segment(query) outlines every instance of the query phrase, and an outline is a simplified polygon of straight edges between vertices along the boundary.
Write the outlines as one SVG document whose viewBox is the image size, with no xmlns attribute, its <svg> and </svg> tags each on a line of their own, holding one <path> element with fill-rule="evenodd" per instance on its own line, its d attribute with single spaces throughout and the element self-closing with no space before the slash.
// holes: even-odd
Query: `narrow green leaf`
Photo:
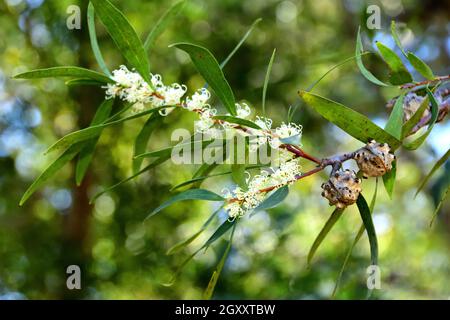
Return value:
<svg viewBox="0 0 450 320">
<path fill-rule="evenodd" d="M 94 80 L 82 78 L 75 78 L 77 79 L 72 79 L 65 81 L 65 83 L 68 87 L 85 86 L 97 86 L 99 87 L 104 85 L 105 83 Z"/>
<path fill-rule="evenodd" d="M 231 176 L 233 180 L 239 187 L 244 188 L 244 191 L 247 187 L 246 180 L 245 167 L 246 169 L 245 164 L 234 164 L 234 162 L 231 166 Z"/>
<path fill-rule="evenodd" d="M 265 110 L 266 110 L 265 106 L 266 102 L 266 97 L 267 89 L 270 77 L 270 75 L 273 63 L 275 57 L 276 49 L 274 49 L 270 59 L 269 62 L 266 73 L 264 81 L 262 96 L 262 112 L 265 117 L 266 113 Z"/>
<path fill-rule="evenodd" d="M 232 231 L 226 248 L 215 270 L 212 275 L 212 276 L 204 293 L 203 299 L 208 300 L 210 300 L 214 292 L 215 287 L 219 278 L 229 253 L 231 249 L 232 243 L 233 238 L 237 223 L 234 223 Z"/>
<path fill-rule="evenodd" d="M 402 139 L 403 112 L 403 103 L 405 95 L 405 93 L 402 93 L 396 100 L 390 116 L 387 123 L 386 122 L 385 129 L 383 129 L 397 139 L 400 140 Z"/>
<path fill-rule="evenodd" d="M 164 203 L 149 213 L 145 220 L 151 217 L 158 213 L 169 206 L 179 201 L 192 200 L 218 201 L 224 201 L 223 197 L 213 192 L 203 189 L 190 189 L 178 194 L 174 196 Z"/>
<path fill-rule="evenodd" d="M 111 186 L 106 188 L 100 192 L 95 195 L 90 201 L 90 205 L 91 204 L 99 197 L 105 193 L 108 192 L 133 179 L 147 171 L 163 163 L 169 159 L 170 159 L 170 155 L 166 156 L 164 156 L 159 158 L 155 160 L 151 163 L 146 166 L 138 172 L 127 178 L 122 180 L 119 182 Z"/>
<path fill-rule="evenodd" d="M 394 20 L 392 20 L 391 23 L 391 33 L 394 40 L 396 44 L 401 51 L 405 57 L 407 56 L 404 50 L 397 32 L 396 29 L 396 24 Z"/>
<path fill-rule="evenodd" d="M 416 71 L 420 73 L 423 77 L 429 80 L 431 80 L 435 79 L 435 77 L 430 67 L 422 60 L 411 52 L 408 52 L 407 57 L 412 66 L 414 67 Z"/>
<path fill-rule="evenodd" d="M 73 77 L 89 79 L 103 83 L 113 83 L 114 81 L 110 78 L 101 73 L 91 70 L 79 67 L 73 66 L 62 66 L 56 67 L 42 69 L 38 69 L 18 74 L 13 77 L 16 79 L 37 79 L 41 78 L 62 77 Z"/>
<path fill-rule="evenodd" d="M 220 65 L 221 68 L 223 68 L 229 61 L 239 49 L 246 40 L 250 35 L 253 30 L 256 26 L 262 19 L 263 18 L 259 18 L 255 20 L 247 31 L 235 47 L 230 53 L 227 57 Z"/>
<path fill-rule="evenodd" d="M 404 139 L 411 131 L 414 127 L 420 120 L 422 118 L 423 114 L 428 107 L 429 107 L 429 98 L 427 97 L 426 96 L 417 110 L 410 119 L 406 121 L 403 125 L 402 130 L 402 139 Z"/>
<path fill-rule="evenodd" d="M 365 230 L 364 224 L 361 224 L 361 225 L 347 253 L 342 266 L 339 273 L 331 296 L 334 298 L 342 278 L 344 272 L 351 256 L 354 248 L 362 236 Z M 372 198 L 371 204 L 370 207 L 370 212 L 373 214 L 377 196 L 378 186 L 378 177 L 376 180 L 374 194 Z"/>
<path fill-rule="evenodd" d="M 414 197 L 416 197 L 436 171 L 445 163 L 450 156 L 450 149 L 448 149 L 446 153 L 435 163 L 433 167 L 430 171 L 425 177 L 419 186 L 416 192 Z"/>
<path fill-rule="evenodd" d="M 214 211 L 212 215 L 211 215 L 197 232 L 187 239 L 176 244 L 169 249 L 166 254 L 169 255 L 175 254 L 188 245 L 194 241 L 199 235 L 203 233 L 204 229 L 205 231 L 209 225 L 217 215 L 222 209 L 222 207 L 221 206 L 218 210 Z"/>
<path fill-rule="evenodd" d="M 217 96 L 222 102 L 231 115 L 236 115 L 236 110 L 234 94 L 223 73 L 216 59 L 209 50 L 200 46 L 188 43 L 178 43 L 170 45 L 188 53 L 198 71 L 214 91 Z"/>
<path fill-rule="evenodd" d="M 372 74 L 364 65 L 362 61 L 362 55 L 364 51 L 363 48 L 360 31 L 361 28 L 359 26 L 358 30 L 356 42 L 355 56 L 357 65 L 361 73 L 366 79 L 375 84 L 381 86 L 389 86 L 389 84 L 387 84 L 381 81 Z"/>
<path fill-rule="evenodd" d="M 96 12 L 113 40 L 123 56 L 126 59 L 130 66 L 134 67 L 147 82 L 151 85 L 149 64 L 145 50 L 141 41 L 136 32 L 122 12 L 117 9 L 109 0 L 91 0 Z"/>
<path fill-rule="evenodd" d="M 430 222 L 430 227 L 432 226 L 434 222 L 440 211 L 441 207 L 448 195 L 450 190 L 450 184 L 446 189 L 442 195 L 432 216 L 432 218 Z"/>
<path fill-rule="evenodd" d="M 83 144 L 74 144 L 69 148 L 53 162 L 37 177 L 31 185 L 26 191 L 20 200 L 19 205 L 22 206 L 33 193 L 37 190 L 68 162 L 73 159 L 80 150 Z"/>
<path fill-rule="evenodd" d="M 318 235 L 314 241 L 313 244 L 310 249 L 309 254 L 308 252 L 307 263 L 308 267 L 310 267 L 312 259 L 313 259 L 315 253 L 329 232 L 342 215 L 344 211 L 344 209 L 340 209 L 336 208 L 335 209 Z"/>
<path fill-rule="evenodd" d="M 394 137 L 375 124 L 367 117 L 341 104 L 315 94 L 309 93 L 304 91 L 300 91 L 299 94 L 305 102 L 325 118 L 355 138 L 365 143 L 372 138 L 380 142 L 388 143 L 391 147 L 396 148 L 402 143 Z"/>
<path fill-rule="evenodd" d="M 100 68 L 103 72 L 109 76 L 111 76 L 111 74 L 104 60 L 98 44 L 95 26 L 95 10 L 91 2 L 89 2 L 87 13 L 87 18 L 88 28 L 91 46 L 92 49 L 97 62 L 98 63 Z"/>
<path fill-rule="evenodd" d="M 432 92 L 427 88 L 426 89 L 426 90 L 428 97 L 431 102 L 431 111 L 432 115 L 426 132 L 413 141 L 408 143 L 404 145 L 405 148 L 411 150 L 415 150 L 421 146 L 431 132 L 437 120 L 439 113 L 439 107 L 437 102 Z"/>
<path fill-rule="evenodd" d="M 182 10 L 186 1 L 182 0 L 174 3 L 160 18 L 154 26 L 146 38 L 144 45 L 144 49 L 148 52 L 150 52 L 154 46 L 158 37 L 162 34 L 167 27 L 177 16 Z"/>
<path fill-rule="evenodd" d="M 96 138 L 95 136 L 92 140 L 86 142 L 85 145 L 81 150 L 79 154 L 79 158 L 77 162 L 75 175 L 76 183 L 79 187 L 86 173 L 93 156 L 94 151 L 100 135 L 101 130 Z M 104 100 L 97 110 L 92 121 L 91 120 L 91 125 L 97 125 L 103 123 L 109 116 L 111 112 L 114 101 L 113 99 Z"/>
<path fill-rule="evenodd" d="M 180 143 L 173 146 L 168 147 L 154 151 L 147 152 L 136 156 L 134 159 L 150 158 L 155 157 L 159 157 L 165 155 L 170 155 L 175 148 L 180 148 L 179 151 L 183 150 L 187 147 L 188 150 L 192 151 L 196 150 L 195 145 L 200 143 L 203 149 L 205 147 L 212 143 L 215 144 L 216 142 L 220 140 L 213 141 L 215 140 L 191 140 L 190 142 L 186 143 Z"/>
<path fill-rule="evenodd" d="M 370 245 L 371 255 L 371 261 L 372 265 L 378 265 L 378 245 L 376 233 L 375 228 L 372 221 L 371 212 L 364 197 L 360 194 L 357 200 L 357 204 L 363 223 L 368 235 Z"/>
<path fill-rule="evenodd" d="M 256 129 L 261 130 L 261 127 L 260 127 L 252 121 L 236 117 L 232 116 L 223 115 L 213 116 L 214 119 L 221 120 L 227 122 L 241 125 L 247 127 Z"/>
<path fill-rule="evenodd" d="M 284 186 L 282 187 L 277 189 L 272 193 L 262 202 L 254 209 L 254 212 L 270 209 L 277 206 L 280 203 L 285 200 L 285 199 L 288 195 L 289 191 L 289 187 L 288 186 Z"/>
<path fill-rule="evenodd" d="M 99 125 L 91 126 L 68 134 L 57 141 L 46 150 L 45 154 L 64 148 L 66 148 L 74 143 L 84 141 L 94 137 L 100 133 L 104 128 L 141 117 L 154 112 L 162 108 L 153 108 L 124 118 L 108 122 L 103 123 Z"/>
<path fill-rule="evenodd" d="M 144 153 L 147 147 L 147 145 L 152 133 L 159 123 L 161 119 L 160 113 L 153 113 L 148 119 L 143 126 L 135 139 L 133 157 L 134 155 L 133 164 L 133 174 L 139 171 L 143 161 L 143 158 L 134 158 L 137 156 Z"/>
<path fill-rule="evenodd" d="M 412 82 L 413 80 L 411 75 L 406 68 L 403 63 L 399 56 L 391 49 L 380 42 L 377 42 L 376 44 L 383 59 L 386 62 L 390 69 L 390 82 L 394 85 L 399 85 Z"/>
<path fill-rule="evenodd" d="M 392 163 L 392 169 L 384 175 L 383 176 L 383 182 L 386 190 L 391 200 L 392 198 L 395 182 L 396 176 L 397 162 L 395 159 Z"/>
</svg>

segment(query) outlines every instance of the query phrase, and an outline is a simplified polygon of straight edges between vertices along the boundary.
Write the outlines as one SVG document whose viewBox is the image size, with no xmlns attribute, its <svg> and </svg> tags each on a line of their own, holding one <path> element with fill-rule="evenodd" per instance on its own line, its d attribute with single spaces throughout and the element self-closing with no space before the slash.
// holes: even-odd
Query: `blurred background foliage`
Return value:
<svg viewBox="0 0 450 320">
<path fill-rule="evenodd" d="M 100 140 L 88 176 L 79 188 L 74 185 L 74 166 L 67 166 L 22 207 L 18 207 L 20 197 L 35 177 L 51 160 L 41 155 L 44 149 L 62 135 L 86 126 L 103 97 L 103 91 L 93 87 L 67 87 L 62 79 L 26 81 L 11 80 L 11 76 L 25 70 L 61 65 L 77 65 L 98 69 L 90 47 L 85 17 L 87 2 L 71 0 L 3 0 L 0 7 L 0 299 L 88 298 L 117 299 L 200 298 L 226 241 L 219 242 L 188 265 L 172 287 L 162 287 L 180 263 L 210 235 L 210 230 L 179 254 L 167 256 L 165 250 L 197 231 L 214 208 L 210 203 L 191 202 L 179 203 L 143 224 L 146 213 L 168 198 L 170 187 L 191 177 L 196 167 L 167 163 L 97 199 L 91 206 L 88 199 L 98 191 L 131 175 L 132 143 L 145 119 L 140 119 L 106 130 Z M 288 107 L 298 103 L 297 90 L 305 88 L 331 67 L 354 53 L 355 36 L 359 24 L 365 25 L 365 7 L 375 3 L 381 7 L 382 30 L 365 30 L 365 47 L 373 52 L 374 41 L 379 40 L 393 47 L 389 34 L 389 21 L 395 19 L 400 27 L 404 45 L 431 65 L 437 75 L 449 74 L 450 39 L 449 2 L 409 0 L 352 1 L 304 0 L 226 0 L 216 1 L 190 0 L 182 13 L 163 35 L 150 55 L 152 71 L 163 75 L 166 82 L 186 83 L 191 89 L 204 85 L 187 55 L 167 45 L 182 40 L 207 46 L 219 60 L 224 59 L 256 18 L 263 17 L 262 21 L 224 71 L 238 99 L 245 99 L 259 111 L 261 107 L 261 92 L 268 61 L 273 49 L 277 51 L 268 92 L 267 109 L 276 124 L 286 120 Z M 311 269 L 306 268 L 306 256 L 313 241 L 333 209 L 320 196 L 320 185 L 326 177 L 324 173 L 303 180 L 295 185 L 283 205 L 243 220 L 237 228 L 234 245 L 216 290 L 215 298 L 305 299 L 328 298 L 348 248 L 361 223 L 356 208 L 347 210 L 316 255 Z M 450 130 L 448 122 L 438 124 L 425 145 L 415 153 L 400 152 L 396 187 L 393 200 L 389 200 L 381 183 L 374 218 L 379 237 L 382 289 L 375 293 L 375 298 L 396 299 L 447 299 L 450 295 L 450 205 L 444 203 L 439 218 L 431 229 L 429 223 L 442 185 L 450 177 L 450 165 L 440 170 L 426 190 L 413 200 L 417 185 L 434 163 L 448 149 Z M 348 63 L 331 73 L 314 91 L 356 109 L 382 125 L 387 119 L 385 102 L 397 94 L 396 90 L 376 87 L 360 76 L 354 63 Z M 301 104 L 293 119 L 304 126 L 303 148 L 318 158 L 356 149 L 362 145 Z M 370 262 L 368 243 L 365 235 L 356 247 L 336 297 L 344 299 L 366 297 L 365 271 Z M 126 15 L 139 33 L 145 35 L 169 5 L 169 1 L 113 1 Z M 185 113 L 174 113 L 163 121 L 151 139 L 148 149 L 153 150 L 169 145 L 171 130 L 181 127 L 192 129 L 193 117 Z M 99 22 L 97 28 L 101 49 L 111 70 L 117 68 L 124 61 Z M 66 266 L 77 263 L 82 269 L 82 290 L 66 290 Z M 67 30 L 67 6 L 78 4 L 82 11 L 82 30 Z M 363 59 L 379 78 L 386 79 L 386 70 L 379 58 L 371 54 Z M 204 184 L 216 192 L 232 183 L 228 178 L 216 178 Z M 375 185 L 373 179 L 364 182 L 363 192 L 369 200 Z"/>
</svg>

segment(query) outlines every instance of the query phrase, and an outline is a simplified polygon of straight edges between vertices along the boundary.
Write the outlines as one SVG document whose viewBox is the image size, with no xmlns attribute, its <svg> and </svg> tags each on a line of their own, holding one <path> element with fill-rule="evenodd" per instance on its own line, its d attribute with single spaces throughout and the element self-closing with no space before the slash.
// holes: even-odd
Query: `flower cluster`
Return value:
<svg viewBox="0 0 450 320">
<path fill-rule="evenodd" d="M 267 193 L 273 190 L 279 189 L 280 187 L 291 184 L 295 181 L 300 174 L 301 167 L 297 159 L 283 163 L 277 169 L 271 168 L 271 171 L 261 171 L 261 174 L 247 179 L 247 183 L 248 187 L 245 191 L 242 187 L 237 187 L 231 192 L 225 188 L 224 192 L 224 196 L 227 200 L 227 203 L 225 207 L 231 219 L 238 218 L 254 210 L 265 198 Z"/>
<path fill-rule="evenodd" d="M 161 75 L 151 75 L 151 84 L 146 82 L 138 72 L 128 70 L 126 66 L 122 65 L 120 68 L 112 72 L 112 78 L 116 83 L 108 84 L 104 87 L 106 90 L 106 97 L 108 99 L 117 97 L 131 104 L 134 111 L 143 111 L 147 104 L 151 107 L 172 106 L 180 105 L 181 99 L 187 90 L 186 86 L 175 83 L 166 86 L 162 81 Z M 168 114 L 173 108 L 168 108 L 160 110 L 163 115 Z"/>
</svg>

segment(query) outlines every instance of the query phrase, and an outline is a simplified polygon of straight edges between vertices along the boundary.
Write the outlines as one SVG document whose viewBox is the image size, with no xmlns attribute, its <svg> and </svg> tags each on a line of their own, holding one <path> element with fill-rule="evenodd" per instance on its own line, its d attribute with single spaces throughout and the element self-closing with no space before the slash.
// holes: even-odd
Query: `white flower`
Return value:
<svg viewBox="0 0 450 320">
<path fill-rule="evenodd" d="M 278 169 L 272 169 L 273 173 L 270 175 L 272 184 L 274 185 L 278 185 L 282 186 L 290 184 L 294 182 L 296 178 L 300 173 L 301 167 L 297 160 L 293 160 L 282 163 Z"/>
<path fill-rule="evenodd" d="M 242 104 L 237 103 L 235 104 L 236 108 L 237 117 L 240 118 L 244 119 L 248 117 L 251 113 L 251 110 L 249 106 L 245 103 L 240 103 Z"/>
<path fill-rule="evenodd" d="M 186 109 L 190 110 L 191 111 L 197 110 L 201 110 L 206 107 L 210 107 L 207 103 L 210 98 L 210 92 L 205 88 L 203 88 L 198 90 L 191 96 L 193 97 L 187 97 L 186 100 L 185 105 Z"/>
<path fill-rule="evenodd" d="M 205 108 L 199 113 L 200 117 L 200 119 L 194 122 L 194 127 L 195 131 L 201 133 L 205 133 L 212 132 L 212 130 L 209 130 L 214 126 L 215 122 L 216 121 L 212 118 L 216 115 L 217 111 L 218 110 L 211 108 Z"/>
<path fill-rule="evenodd" d="M 275 129 L 275 134 L 280 138 L 287 138 L 292 136 L 301 135 L 302 131 L 302 126 L 294 123 L 285 124 L 284 121 L 280 126 Z"/>
<path fill-rule="evenodd" d="M 188 88 L 184 85 L 180 85 L 176 83 L 165 87 L 162 93 L 162 96 L 164 96 L 165 105 L 176 105 L 180 104 L 182 96 L 186 93 L 187 89 Z"/>
<path fill-rule="evenodd" d="M 269 131 L 271 130 L 272 123 L 272 119 L 267 118 L 263 117 L 257 116 L 255 122 L 262 130 Z"/>
</svg>

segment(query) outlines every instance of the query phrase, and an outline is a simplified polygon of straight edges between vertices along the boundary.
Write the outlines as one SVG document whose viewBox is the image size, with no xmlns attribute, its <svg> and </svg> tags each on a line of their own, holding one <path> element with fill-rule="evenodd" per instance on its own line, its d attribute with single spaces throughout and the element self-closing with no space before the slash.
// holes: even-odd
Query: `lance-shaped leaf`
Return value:
<svg viewBox="0 0 450 320">
<path fill-rule="evenodd" d="M 94 150 L 95 152 L 95 147 L 98 141 L 101 130 L 100 130 L 97 136 L 86 142 L 79 154 L 79 158 L 77 162 L 75 178 L 76 178 L 76 183 L 79 187 L 85 175 L 93 156 Z M 97 125 L 103 123 L 109 116 L 111 112 L 114 101 L 113 99 L 104 100 L 97 110 L 92 121 L 91 120 L 91 125 Z"/>
<path fill-rule="evenodd" d="M 419 186 L 416 192 L 414 197 L 416 197 L 436 171 L 445 163 L 450 156 L 450 149 L 448 149 L 446 153 L 435 163 L 433 167 L 430 171 L 425 177 Z"/>
<path fill-rule="evenodd" d="M 214 292 L 215 287 L 219 278 L 229 253 L 231 249 L 232 243 L 233 238 L 237 223 L 234 223 L 233 226 L 229 241 L 223 254 L 211 277 L 203 296 L 204 300 L 210 300 Z"/>
<path fill-rule="evenodd" d="M 188 43 L 178 43 L 170 45 L 188 53 L 198 71 L 214 91 L 217 96 L 222 102 L 231 115 L 236 115 L 235 97 L 231 88 L 226 79 L 220 66 L 216 59 L 209 50 L 200 46 Z"/>
<path fill-rule="evenodd" d="M 372 74 L 364 65 L 362 61 L 362 55 L 364 51 L 360 32 L 361 28 L 359 26 L 358 30 L 356 42 L 355 54 L 356 60 L 357 65 L 361 73 L 366 79 L 375 84 L 381 86 L 389 86 L 389 84 L 387 84 L 381 81 Z"/>
<path fill-rule="evenodd" d="M 236 117 L 232 116 L 223 115 L 213 116 L 214 119 L 223 121 L 235 124 L 241 125 L 245 127 L 253 128 L 259 130 L 262 128 L 252 121 Z"/>
<path fill-rule="evenodd" d="M 426 132 L 413 141 L 408 143 L 404 145 L 405 148 L 411 150 L 415 150 L 421 146 L 431 132 L 437 120 L 439 112 L 439 107 L 437 102 L 432 92 L 427 88 L 426 87 L 426 91 L 429 99 L 431 103 L 431 113 L 432 113 L 430 121 Z"/>
<path fill-rule="evenodd" d="M 265 106 L 266 102 L 266 96 L 268 85 L 270 79 L 270 75 L 275 56 L 276 50 L 277 49 L 274 49 L 270 59 L 269 62 L 266 73 L 263 86 L 262 99 L 262 112 L 265 117 L 266 113 L 265 110 L 266 110 Z"/>
<path fill-rule="evenodd" d="M 58 150 L 65 148 L 75 143 L 87 140 L 94 137 L 100 133 L 103 129 L 110 126 L 115 125 L 147 115 L 161 109 L 162 108 L 153 108 L 124 118 L 85 128 L 68 134 L 60 139 L 52 145 L 46 150 L 45 154 Z"/>
<path fill-rule="evenodd" d="M 22 197 L 19 203 L 20 206 L 24 204 L 27 199 L 47 181 L 68 162 L 73 159 L 80 150 L 84 144 L 75 144 L 69 148 L 53 162 L 40 174 L 26 191 Z"/>
<path fill-rule="evenodd" d="M 415 69 L 418 72 L 425 78 L 429 80 L 431 80 L 435 79 L 435 77 L 430 67 L 422 60 L 411 52 L 408 52 L 407 55 L 408 60 Z"/>
<path fill-rule="evenodd" d="M 91 2 L 89 2 L 87 13 L 87 20 L 90 40 L 91 46 L 92 49 L 97 62 L 98 63 L 100 68 L 103 72 L 109 76 L 111 76 L 111 74 L 104 60 L 98 44 L 95 26 L 95 10 Z"/>
<path fill-rule="evenodd" d="M 265 210 L 275 207 L 280 203 L 285 200 L 289 193 L 289 188 L 288 186 L 284 186 L 282 187 L 277 189 L 273 192 L 262 202 L 254 209 L 254 212 Z"/>
<path fill-rule="evenodd" d="M 113 40 L 123 56 L 126 59 L 130 66 L 134 67 L 147 82 L 151 85 L 149 64 L 142 42 L 136 32 L 122 12 L 117 9 L 109 0 L 91 0 L 95 8 L 95 11 L 101 20 Z"/>
<path fill-rule="evenodd" d="M 335 209 L 329 218 L 317 237 L 316 238 L 313 243 L 308 254 L 307 261 L 308 267 L 309 267 L 313 258 L 315 253 L 321 244 L 332 228 L 342 215 L 344 211 L 344 209 L 335 208 Z"/>
<path fill-rule="evenodd" d="M 197 146 L 201 147 L 202 149 L 210 144 L 212 148 L 217 147 L 217 143 L 222 142 L 223 144 L 225 140 L 218 140 L 192 140 L 186 143 L 180 143 L 176 145 L 168 147 L 154 151 L 147 152 L 136 156 L 135 159 L 158 157 L 172 154 L 173 152 L 177 153 L 183 151 L 189 152 L 193 152 L 197 150 Z"/>
<path fill-rule="evenodd" d="M 100 82 L 96 80 L 93 80 L 85 78 L 75 78 L 77 79 L 72 79 L 65 81 L 65 84 L 70 87 L 81 86 L 102 86 L 106 83 L 103 82 Z"/>
<path fill-rule="evenodd" d="M 403 103 L 405 95 L 404 93 L 397 98 L 388 121 L 385 126 L 384 130 L 390 134 L 394 137 L 399 140 L 401 140 L 403 119 Z"/>
<path fill-rule="evenodd" d="M 396 176 L 397 162 L 396 160 L 392 162 L 392 169 L 384 175 L 383 176 L 383 181 L 386 191 L 391 199 L 392 199 L 393 192 L 395 183 Z"/>
<path fill-rule="evenodd" d="M 361 225 L 347 253 L 342 266 L 339 273 L 331 296 L 334 297 L 336 293 L 340 283 L 342 277 L 346 267 L 352 254 L 354 248 L 362 236 L 365 230 L 364 224 L 361 224 Z M 374 194 L 370 205 L 370 210 L 373 214 L 376 201 L 378 189 L 378 179 L 376 179 Z"/>
<path fill-rule="evenodd" d="M 364 197 L 360 194 L 357 200 L 357 206 L 359 210 L 363 223 L 368 235 L 370 245 L 371 255 L 371 261 L 372 265 L 378 265 L 378 245 L 376 233 L 372 218 L 370 209 Z"/>
<path fill-rule="evenodd" d="M 134 158 L 137 156 L 144 153 L 147 147 L 147 145 L 152 133 L 159 123 L 161 119 L 160 113 L 153 113 L 147 120 L 136 137 L 134 145 L 133 174 L 139 171 L 142 163 L 144 159 L 142 158 Z"/>
<path fill-rule="evenodd" d="M 399 48 L 405 57 L 407 56 L 404 50 L 397 32 L 396 28 L 396 24 L 394 20 L 392 21 L 391 22 L 391 34 L 396 44 Z"/>
<path fill-rule="evenodd" d="M 174 3 L 160 18 L 149 33 L 144 43 L 144 47 L 147 52 L 150 52 L 154 46 L 157 38 L 161 35 L 170 23 L 174 20 L 184 7 L 185 1 L 181 0 Z"/>
<path fill-rule="evenodd" d="M 221 196 L 215 193 L 208 190 L 202 189 L 190 189 L 178 194 L 174 196 L 164 203 L 149 213 L 146 219 L 150 218 L 164 209 L 175 203 L 182 201 L 191 200 L 219 201 L 224 201 L 225 199 Z"/>
<path fill-rule="evenodd" d="M 390 70 L 390 82 L 394 85 L 399 85 L 412 82 L 413 80 L 411 75 L 406 68 L 403 63 L 400 57 L 392 50 L 390 48 L 379 42 L 376 43 L 376 44 L 383 59 L 387 64 Z"/>
<path fill-rule="evenodd" d="M 372 138 L 380 142 L 388 143 L 391 147 L 396 148 L 402 143 L 394 137 L 375 124 L 367 117 L 341 104 L 315 94 L 310 93 L 303 91 L 299 91 L 300 95 L 306 103 L 325 118 L 355 138 L 365 143 Z"/>
<path fill-rule="evenodd" d="M 61 67 L 56 67 L 41 69 L 34 70 L 18 74 L 13 77 L 16 79 L 37 79 L 41 78 L 64 77 L 72 77 L 88 79 L 96 81 L 103 83 L 113 83 L 114 81 L 105 75 L 101 73 L 92 70 L 74 66 L 59 66 Z"/>
</svg>

